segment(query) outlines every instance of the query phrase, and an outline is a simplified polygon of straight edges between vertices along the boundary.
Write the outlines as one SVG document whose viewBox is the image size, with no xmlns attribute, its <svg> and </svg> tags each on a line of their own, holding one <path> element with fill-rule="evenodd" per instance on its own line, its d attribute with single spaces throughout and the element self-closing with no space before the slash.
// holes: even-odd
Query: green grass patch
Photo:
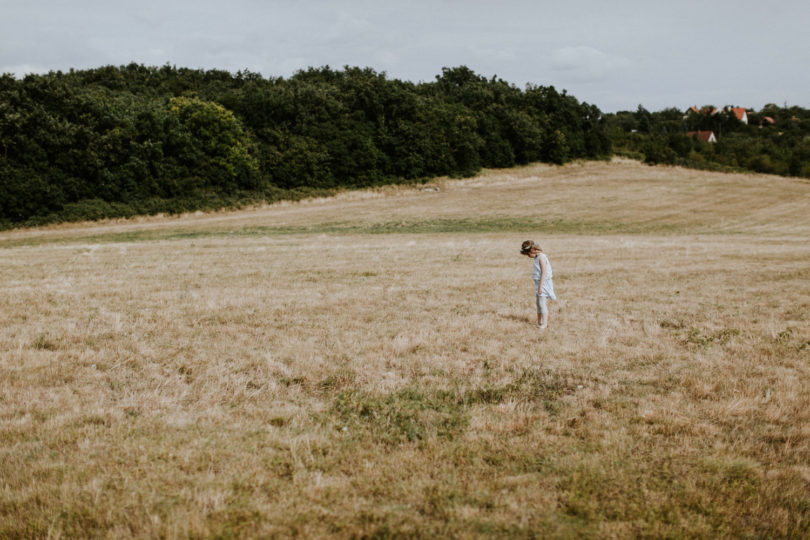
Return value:
<svg viewBox="0 0 810 540">
<path fill-rule="evenodd" d="M 50 236 L 46 238 L 24 238 L 0 240 L 0 247 L 7 248 L 36 245 L 82 243 L 99 244 L 187 240 L 220 238 L 269 237 L 301 235 L 349 235 L 368 234 L 377 235 L 388 234 L 495 233 L 544 232 L 550 234 L 582 234 L 589 235 L 612 234 L 677 234 L 686 232 L 687 227 L 663 223 L 647 223 L 643 224 L 592 222 L 560 219 L 544 220 L 529 220 L 519 217 L 494 217 L 490 218 L 443 218 L 423 220 L 405 220 L 365 223 L 339 222 L 328 222 L 302 226 L 295 225 L 263 226 L 208 230 L 171 228 L 164 230 L 132 231 L 74 236 Z"/>
<path fill-rule="evenodd" d="M 509 400 L 530 403 L 554 416 L 559 410 L 558 400 L 563 396 L 575 392 L 574 388 L 552 373 L 540 370 L 524 370 L 510 383 L 503 385 L 486 385 L 470 388 L 428 390 L 407 388 L 391 394 L 375 394 L 350 390 L 343 390 L 334 401 L 332 411 L 337 428 L 352 434 L 371 437 L 381 443 L 393 445 L 408 442 L 427 440 L 434 437 L 448 439 L 455 438 L 467 428 L 471 408 L 476 406 L 498 404 Z M 328 385 L 321 384 L 321 389 L 329 389 L 335 385 L 330 377 Z"/>
</svg>

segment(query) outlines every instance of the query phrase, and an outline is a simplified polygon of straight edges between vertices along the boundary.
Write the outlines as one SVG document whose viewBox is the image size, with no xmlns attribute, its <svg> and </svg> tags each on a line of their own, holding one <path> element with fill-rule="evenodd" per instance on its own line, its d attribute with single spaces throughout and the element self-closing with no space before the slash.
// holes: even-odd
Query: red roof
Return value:
<svg viewBox="0 0 810 540">
<path fill-rule="evenodd" d="M 714 136 L 713 131 L 694 131 L 686 133 L 688 137 L 697 136 L 701 141 L 706 142 L 710 142 L 710 139 Z"/>
<path fill-rule="evenodd" d="M 746 110 L 745 108 L 737 107 L 733 107 L 730 109 L 737 119 L 742 121 L 746 114 Z"/>
<path fill-rule="evenodd" d="M 689 108 L 687 112 L 693 112 L 697 114 L 712 115 L 716 113 L 717 109 L 712 107 L 708 107 L 701 109 L 699 109 L 695 106 L 693 106 Z"/>
</svg>

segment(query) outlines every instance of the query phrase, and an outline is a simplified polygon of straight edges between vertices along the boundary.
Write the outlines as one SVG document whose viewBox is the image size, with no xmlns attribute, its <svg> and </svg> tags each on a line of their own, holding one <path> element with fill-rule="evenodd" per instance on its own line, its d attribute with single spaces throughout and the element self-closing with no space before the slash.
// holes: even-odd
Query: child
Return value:
<svg viewBox="0 0 810 540">
<path fill-rule="evenodd" d="M 556 300 L 552 279 L 552 269 L 548 258 L 540 246 L 531 240 L 528 240 L 522 243 L 521 254 L 533 259 L 533 270 L 532 277 L 535 283 L 536 300 L 538 317 L 538 328 L 545 329 L 548 323 L 548 308 L 546 304 L 547 299 Z"/>
</svg>

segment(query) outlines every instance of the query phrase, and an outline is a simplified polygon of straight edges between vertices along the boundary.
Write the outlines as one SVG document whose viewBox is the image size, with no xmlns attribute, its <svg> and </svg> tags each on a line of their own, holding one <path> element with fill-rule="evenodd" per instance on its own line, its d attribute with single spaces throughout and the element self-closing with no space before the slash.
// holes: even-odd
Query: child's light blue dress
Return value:
<svg viewBox="0 0 810 540">
<path fill-rule="evenodd" d="M 554 290 L 552 278 L 552 268 L 547 256 L 543 253 L 541 253 L 533 260 L 533 270 L 532 277 L 535 283 L 538 296 L 546 297 L 555 300 L 557 299 Z M 546 277 L 541 287 L 540 280 L 542 276 L 542 271 L 540 263 L 541 257 L 544 260 L 547 271 Z"/>
</svg>

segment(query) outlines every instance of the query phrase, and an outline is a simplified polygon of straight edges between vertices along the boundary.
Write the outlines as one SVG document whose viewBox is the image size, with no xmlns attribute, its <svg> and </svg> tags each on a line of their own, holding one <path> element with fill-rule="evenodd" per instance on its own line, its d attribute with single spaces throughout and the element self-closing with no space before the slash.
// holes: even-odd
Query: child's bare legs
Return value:
<svg viewBox="0 0 810 540">
<path fill-rule="evenodd" d="M 538 327 L 544 330 L 547 326 L 548 320 L 548 310 L 546 302 L 546 297 L 539 295 L 536 295 L 537 305 Z"/>
</svg>

